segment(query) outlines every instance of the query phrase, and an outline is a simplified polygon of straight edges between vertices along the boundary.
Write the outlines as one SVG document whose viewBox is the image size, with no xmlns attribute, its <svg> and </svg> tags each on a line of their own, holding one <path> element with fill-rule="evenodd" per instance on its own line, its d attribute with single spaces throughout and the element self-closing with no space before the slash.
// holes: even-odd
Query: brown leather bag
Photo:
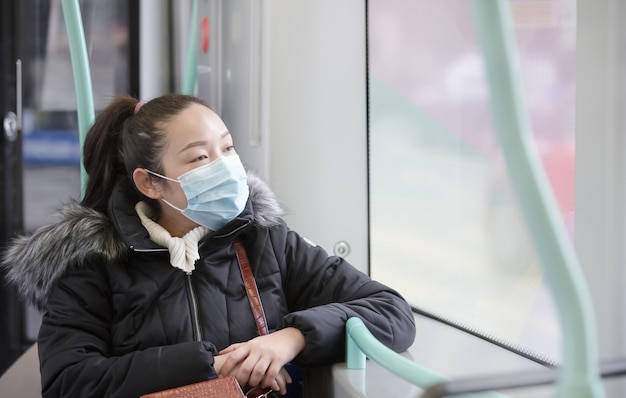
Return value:
<svg viewBox="0 0 626 398">
<path fill-rule="evenodd" d="M 165 390 L 140 396 L 143 398 L 228 398 L 246 398 L 237 380 L 232 376 L 227 376 L 183 386 Z"/>
<path fill-rule="evenodd" d="M 265 388 L 255 387 L 244 394 L 236 379 L 232 376 L 227 376 L 157 392 L 141 396 L 140 398 L 172 398 L 176 397 L 203 398 L 265 398 L 273 391 L 269 388 Z M 264 312 L 254 277 L 250 268 L 246 252 L 241 238 L 237 237 L 234 242 L 237 256 L 242 276 L 254 318 L 260 335 L 264 335 L 269 334 Z"/>
</svg>

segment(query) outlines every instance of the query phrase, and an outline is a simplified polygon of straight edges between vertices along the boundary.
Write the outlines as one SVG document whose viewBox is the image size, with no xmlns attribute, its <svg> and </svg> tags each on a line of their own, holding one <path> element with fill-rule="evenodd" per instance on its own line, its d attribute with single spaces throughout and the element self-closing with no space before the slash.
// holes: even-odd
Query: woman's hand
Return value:
<svg viewBox="0 0 626 398">
<path fill-rule="evenodd" d="M 222 372 L 222 367 L 223 365 L 229 357 L 228 353 L 216 356 L 215 359 L 214 367 L 219 375 L 231 375 L 235 377 L 242 388 L 253 386 L 249 381 L 246 381 L 242 376 L 238 376 L 239 364 L 229 373 Z M 272 382 L 270 385 L 260 385 L 264 388 L 269 387 L 274 391 L 280 392 L 282 394 L 286 394 L 286 385 L 292 381 L 288 372 L 283 367 L 280 372 Z"/>
<path fill-rule="evenodd" d="M 298 329 L 289 327 L 267 335 L 257 337 L 246 342 L 234 344 L 221 351 L 215 360 L 215 370 L 222 375 L 234 375 L 241 385 L 269 387 L 283 394 L 286 393 L 286 384 L 291 382 L 291 378 L 283 366 L 295 358 L 305 347 L 304 337 Z"/>
</svg>

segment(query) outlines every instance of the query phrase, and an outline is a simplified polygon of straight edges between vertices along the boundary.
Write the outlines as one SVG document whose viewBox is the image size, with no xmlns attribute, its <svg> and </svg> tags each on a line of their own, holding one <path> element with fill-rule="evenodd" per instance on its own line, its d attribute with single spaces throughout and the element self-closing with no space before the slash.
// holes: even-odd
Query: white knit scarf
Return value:
<svg viewBox="0 0 626 398">
<path fill-rule="evenodd" d="M 184 271 L 189 274 L 195 269 L 195 262 L 199 259 L 198 246 L 198 241 L 204 237 L 209 231 L 205 226 L 199 226 L 193 229 L 181 238 L 177 237 L 172 237 L 170 233 L 159 224 L 150 219 L 147 215 L 148 206 L 143 202 L 138 202 L 135 207 L 137 213 L 140 218 L 142 224 L 148 232 L 151 240 L 160 245 L 168 248 L 170 255 L 170 261 L 171 265 Z"/>
</svg>

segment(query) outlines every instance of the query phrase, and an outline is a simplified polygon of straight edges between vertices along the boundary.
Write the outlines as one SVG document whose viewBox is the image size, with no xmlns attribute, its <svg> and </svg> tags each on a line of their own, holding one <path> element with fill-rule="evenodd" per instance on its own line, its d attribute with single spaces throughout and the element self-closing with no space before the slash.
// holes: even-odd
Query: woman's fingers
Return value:
<svg viewBox="0 0 626 398">
<path fill-rule="evenodd" d="M 236 349 L 231 350 L 223 354 L 220 354 L 216 360 L 215 366 L 220 358 L 221 366 L 219 369 L 216 368 L 219 374 L 227 376 L 235 373 L 239 373 L 238 369 L 242 363 L 247 357 L 249 352 L 245 346 L 241 346 Z M 243 380 L 245 386 L 247 380 Z"/>
<path fill-rule="evenodd" d="M 233 351 L 243 344 L 244 343 L 236 343 L 229 346 L 222 350 L 218 353 L 220 355 L 228 353 Z"/>
<path fill-rule="evenodd" d="M 291 382 L 291 378 L 283 366 L 297 355 L 303 349 L 305 344 L 303 334 L 295 328 L 286 328 L 270 334 L 254 338 L 246 342 L 234 344 L 221 351 L 219 356 L 225 355 L 226 359 L 215 360 L 216 370 L 222 375 L 234 375 L 241 385 L 269 387 L 284 394 L 286 390 L 286 385 Z M 216 369 L 219 361 L 222 369 Z"/>
<path fill-rule="evenodd" d="M 289 373 L 286 368 L 282 367 L 280 371 L 283 376 L 285 379 L 287 384 L 289 384 L 293 381 Z"/>
<path fill-rule="evenodd" d="M 252 351 L 240 364 L 234 375 L 240 383 L 242 385 L 269 387 L 275 391 L 279 391 L 282 395 L 286 393 L 286 385 L 292 381 L 290 375 L 282 366 L 279 361 L 271 361 L 271 357 L 255 355 Z"/>
<path fill-rule="evenodd" d="M 263 377 L 260 381 L 262 386 L 271 386 L 274 381 L 276 380 L 282 388 L 285 388 L 287 384 L 291 383 L 291 378 L 288 372 L 283 367 L 276 363 L 272 363 L 267 369 Z"/>
<path fill-rule="evenodd" d="M 264 357 L 260 357 L 253 355 L 249 355 L 246 359 L 241 365 L 238 372 L 238 377 L 241 377 L 243 379 L 247 379 L 249 385 L 254 386 L 259 385 L 266 375 L 270 362 L 268 358 Z M 265 385 L 268 386 L 269 382 Z"/>
<path fill-rule="evenodd" d="M 264 377 L 262 385 L 271 386 L 272 390 L 277 391 L 284 395 L 287 391 L 287 384 L 291 384 L 292 380 L 289 374 L 285 368 L 281 368 L 277 374 L 275 378 L 268 382 Z"/>
</svg>

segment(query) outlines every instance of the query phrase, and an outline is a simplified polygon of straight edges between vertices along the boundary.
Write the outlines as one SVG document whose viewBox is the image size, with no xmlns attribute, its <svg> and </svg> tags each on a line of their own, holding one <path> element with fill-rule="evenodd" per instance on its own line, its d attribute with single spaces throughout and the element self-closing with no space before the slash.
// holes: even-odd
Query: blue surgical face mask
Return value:
<svg viewBox="0 0 626 398">
<path fill-rule="evenodd" d="M 176 180 L 145 169 L 149 173 L 168 180 L 180 183 L 187 200 L 187 207 L 183 209 L 178 208 L 166 200 L 162 199 L 166 204 L 179 211 L 189 219 L 214 231 L 219 229 L 235 218 L 243 211 L 249 196 L 246 172 L 238 156 L 222 156 L 211 162 L 191 170 L 181 175 Z"/>
</svg>

